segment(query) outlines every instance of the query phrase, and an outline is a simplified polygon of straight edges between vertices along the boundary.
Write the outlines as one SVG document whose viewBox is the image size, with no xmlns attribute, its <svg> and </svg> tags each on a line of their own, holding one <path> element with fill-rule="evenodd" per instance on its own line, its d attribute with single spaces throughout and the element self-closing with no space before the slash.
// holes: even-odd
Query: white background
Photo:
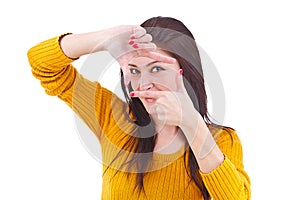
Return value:
<svg viewBox="0 0 300 200">
<path fill-rule="evenodd" d="M 252 199 L 296 199 L 299 195 L 298 183 L 299 177 L 299 143 L 297 139 L 299 133 L 299 71 L 300 35 L 299 24 L 300 14 L 297 0 L 267 1 L 262 0 L 244 1 L 239 0 L 215 1 L 120 1 L 113 0 L 101 1 L 81 1 L 59 0 L 45 1 L 32 0 L 20 1 L 1 1 L 0 5 L 1 35 L 0 39 L 1 59 L 0 87 L 1 94 L 0 115 L 1 119 L 0 136 L 0 199 L 6 200 L 27 199 L 35 200 L 42 199 L 100 199 L 101 191 L 101 165 L 86 151 L 76 131 L 73 113 L 67 106 L 55 97 L 47 96 L 31 73 L 26 54 L 30 47 L 41 41 L 66 32 L 81 33 L 123 24 L 139 24 L 150 17 L 160 15 L 178 18 L 188 26 L 196 38 L 197 42 L 207 53 L 215 64 L 222 79 L 226 96 L 226 118 L 224 123 L 237 129 L 243 144 L 245 168 L 251 178 L 252 184 Z"/>
</svg>

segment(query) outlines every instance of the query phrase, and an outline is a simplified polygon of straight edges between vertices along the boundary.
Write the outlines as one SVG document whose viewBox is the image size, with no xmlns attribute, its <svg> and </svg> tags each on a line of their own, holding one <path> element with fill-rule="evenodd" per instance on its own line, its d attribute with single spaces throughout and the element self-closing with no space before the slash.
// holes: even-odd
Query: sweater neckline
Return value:
<svg viewBox="0 0 300 200">
<path fill-rule="evenodd" d="M 157 152 L 153 152 L 153 161 L 155 162 L 159 161 L 157 162 L 172 162 L 183 156 L 185 151 L 186 151 L 187 148 L 186 145 L 182 145 L 182 147 L 180 147 L 180 149 L 173 153 L 169 154 L 165 154 Z"/>
</svg>

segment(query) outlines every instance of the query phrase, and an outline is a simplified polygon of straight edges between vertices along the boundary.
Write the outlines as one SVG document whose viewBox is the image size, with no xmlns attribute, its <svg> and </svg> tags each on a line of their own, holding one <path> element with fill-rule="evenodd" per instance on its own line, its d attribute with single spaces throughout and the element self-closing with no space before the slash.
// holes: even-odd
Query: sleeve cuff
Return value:
<svg viewBox="0 0 300 200">
<path fill-rule="evenodd" d="M 239 199 L 240 195 L 240 192 L 244 186 L 243 182 L 236 168 L 229 159 L 225 156 L 225 159 L 221 165 L 220 165 L 215 169 L 211 172 L 207 174 L 205 174 L 200 171 L 201 176 L 204 183 L 211 196 L 215 199 L 224 199 L 225 196 L 229 199 Z"/>
<path fill-rule="evenodd" d="M 31 48 L 28 52 L 28 56 L 30 63 L 35 64 L 43 63 L 47 66 L 55 68 L 59 67 L 60 68 L 74 61 L 75 59 L 70 58 L 65 55 L 60 46 L 60 42 L 61 38 L 71 33 L 68 33 L 57 36 L 42 42 L 35 46 Z"/>
</svg>

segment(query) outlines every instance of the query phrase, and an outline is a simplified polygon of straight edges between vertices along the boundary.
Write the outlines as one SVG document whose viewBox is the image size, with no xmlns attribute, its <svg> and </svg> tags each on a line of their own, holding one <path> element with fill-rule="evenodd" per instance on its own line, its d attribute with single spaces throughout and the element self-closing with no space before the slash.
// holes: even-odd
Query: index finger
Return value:
<svg viewBox="0 0 300 200">
<path fill-rule="evenodd" d="M 162 91 L 132 91 L 131 93 L 130 91 L 130 96 L 133 97 L 149 98 L 152 98 L 157 99 L 162 96 L 163 96 L 164 92 Z"/>
</svg>

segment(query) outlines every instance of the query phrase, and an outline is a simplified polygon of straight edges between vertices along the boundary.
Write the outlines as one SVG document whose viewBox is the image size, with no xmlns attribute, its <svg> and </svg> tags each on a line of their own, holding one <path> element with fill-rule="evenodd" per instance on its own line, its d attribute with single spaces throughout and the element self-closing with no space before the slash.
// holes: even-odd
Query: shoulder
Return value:
<svg viewBox="0 0 300 200">
<path fill-rule="evenodd" d="M 240 139 L 236 130 L 230 127 L 223 126 L 210 124 L 211 125 L 208 125 L 210 131 L 214 138 L 216 142 L 216 143 L 220 144 L 224 143 L 239 144 L 241 143 Z"/>
<path fill-rule="evenodd" d="M 223 153 L 227 157 L 237 166 L 242 167 L 243 165 L 243 150 L 241 142 L 239 137 L 237 131 L 232 128 L 223 126 L 213 125 L 214 126 L 209 126 L 212 134 L 218 146 Z"/>
</svg>

